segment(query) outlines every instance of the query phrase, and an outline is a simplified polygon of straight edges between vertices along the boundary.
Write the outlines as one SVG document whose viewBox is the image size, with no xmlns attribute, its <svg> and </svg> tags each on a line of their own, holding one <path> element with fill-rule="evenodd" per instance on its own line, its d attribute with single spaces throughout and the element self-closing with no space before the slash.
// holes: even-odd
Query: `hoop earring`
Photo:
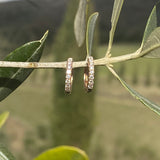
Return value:
<svg viewBox="0 0 160 160">
<path fill-rule="evenodd" d="M 73 70 L 72 72 L 73 59 L 72 58 L 68 58 L 66 66 L 66 70 L 65 83 L 65 92 L 69 94 L 69 92 L 70 94 L 72 90 L 73 78 Z"/>
<path fill-rule="evenodd" d="M 84 85 L 87 92 L 89 92 L 93 89 L 94 83 L 94 61 L 92 56 L 89 56 L 87 59 L 87 66 L 84 71 Z"/>
</svg>

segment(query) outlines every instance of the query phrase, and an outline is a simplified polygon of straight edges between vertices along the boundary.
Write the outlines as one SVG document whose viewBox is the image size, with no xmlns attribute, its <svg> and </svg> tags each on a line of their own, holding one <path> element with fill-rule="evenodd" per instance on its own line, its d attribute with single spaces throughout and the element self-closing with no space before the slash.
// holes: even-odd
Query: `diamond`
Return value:
<svg viewBox="0 0 160 160">
<path fill-rule="evenodd" d="M 68 69 L 66 72 L 66 74 L 71 74 L 71 70 Z"/>
<path fill-rule="evenodd" d="M 68 66 L 68 69 L 71 69 L 72 67 L 72 65 L 70 63 Z"/>
<path fill-rule="evenodd" d="M 72 61 L 72 58 L 68 58 L 68 61 Z"/>
<path fill-rule="evenodd" d="M 65 88 L 66 93 L 67 92 L 70 92 L 70 88 Z"/>
<path fill-rule="evenodd" d="M 89 70 L 89 73 L 94 74 L 94 68 L 93 70 Z"/>
<path fill-rule="evenodd" d="M 92 70 L 88 73 L 91 74 L 93 75 L 94 74 L 94 70 Z"/>
<path fill-rule="evenodd" d="M 65 85 L 65 90 L 69 90 L 70 88 L 70 87 Z"/>
<path fill-rule="evenodd" d="M 68 64 L 71 65 L 72 63 L 72 61 L 68 61 Z"/>
<path fill-rule="evenodd" d="M 88 85 L 89 90 L 90 89 L 93 89 L 93 85 Z"/>
<path fill-rule="evenodd" d="M 70 83 L 70 79 L 66 79 L 65 83 Z"/>
<path fill-rule="evenodd" d="M 94 81 L 93 80 L 89 80 L 89 85 L 92 84 L 94 84 Z"/>
<path fill-rule="evenodd" d="M 71 77 L 71 75 L 66 75 L 66 79 L 70 79 Z"/>
<path fill-rule="evenodd" d="M 91 74 L 89 77 L 90 80 L 93 80 L 94 78 L 95 77 Z"/>
<path fill-rule="evenodd" d="M 94 66 L 90 66 L 90 70 L 94 70 Z"/>
<path fill-rule="evenodd" d="M 70 84 L 65 84 L 65 88 L 70 88 Z"/>
</svg>

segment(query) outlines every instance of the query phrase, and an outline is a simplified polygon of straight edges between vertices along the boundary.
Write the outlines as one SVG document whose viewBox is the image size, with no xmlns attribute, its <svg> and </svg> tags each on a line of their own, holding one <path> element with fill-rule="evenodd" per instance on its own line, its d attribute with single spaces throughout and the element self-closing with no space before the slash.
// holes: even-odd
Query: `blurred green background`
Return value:
<svg viewBox="0 0 160 160">
<path fill-rule="evenodd" d="M 94 105 L 95 107 L 93 124 L 94 128 L 92 135 L 88 152 L 91 160 L 148 160 L 156 160 L 160 159 L 159 149 L 160 145 L 159 135 L 160 129 L 160 117 L 148 109 L 130 96 L 127 92 L 119 83 L 108 71 L 105 67 L 97 67 L 95 95 Z M 0 132 L 0 143 L 4 142 L 17 158 L 25 160 L 31 159 L 41 152 L 53 146 L 52 137 L 52 126 L 51 119 L 54 115 L 53 110 L 54 103 L 53 96 L 57 91 L 53 84 L 54 79 L 53 74 L 53 70 L 35 70 L 29 78 L 12 94 L 8 98 L 1 102 L 0 107 L 1 112 L 7 110 L 11 113 L 10 117 L 6 124 Z M 46 46 L 41 61 L 45 62 L 54 60 L 57 55 L 53 49 L 60 29 L 61 29 L 66 17 L 69 0 L 19 0 L 19 1 L 0 3 L 0 59 L 19 46 L 29 41 L 39 39 L 48 28 L 50 31 Z M 135 51 L 139 47 L 147 19 L 154 5 L 158 1 L 154 0 L 127 0 L 124 5 L 115 36 L 115 43 L 112 50 L 113 56 L 125 54 Z M 157 103 L 159 103 L 160 91 L 160 65 L 159 60 L 145 59 L 132 61 L 116 64 L 114 66 L 119 74 L 131 85 L 142 94 Z M 107 47 L 108 33 L 110 29 L 110 19 L 114 0 L 93 0 L 93 5 L 96 11 L 100 11 L 99 21 L 97 26 L 99 43 L 97 46 L 95 55 L 100 58 L 104 56 Z M 83 88 L 83 81 L 81 80 L 79 85 Z M 67 46 L 69 42 L 66 39 L 66 44 L 62 44 Z M 88 94 L 84 92 L 84 96 L 88 97 Z M 60 42 L 59 47 L 63 46 Z M 86 113 L 85 108 L 82 112 Z M 61 133 L 64 134 L 66 137 L 67 133 Z M 69 21 L 73 21 L 72 17 Z M 63 88 L 60 90 L 63 92 Z"/>
</svg>

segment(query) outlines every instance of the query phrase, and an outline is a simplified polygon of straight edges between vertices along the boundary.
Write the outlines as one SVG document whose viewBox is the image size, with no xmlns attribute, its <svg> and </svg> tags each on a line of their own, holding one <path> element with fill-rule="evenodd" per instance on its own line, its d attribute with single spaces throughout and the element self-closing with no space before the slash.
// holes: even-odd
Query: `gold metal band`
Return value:
<svg viewBox="0 0 160 160">
<path fill-rule="evenodd" d="M 87 67 L 85 68 L 84 75 L 84 83 L 86 91 L 89 92 L 93 89 L 94 83 L 94 72 L 95 74 L 94 67 L 94 61 L 92 56 L 89 56 L 87 59 Z"/>
<path fill-rule="evenodd" d="M 73 76 L 72 68 L 73 60 L 72 58 L 68 58 L 66 66 L 66 70 L 65 85 L 65 92 L 67 93 L 71 93 L 72 90 Z"/>
</svg>

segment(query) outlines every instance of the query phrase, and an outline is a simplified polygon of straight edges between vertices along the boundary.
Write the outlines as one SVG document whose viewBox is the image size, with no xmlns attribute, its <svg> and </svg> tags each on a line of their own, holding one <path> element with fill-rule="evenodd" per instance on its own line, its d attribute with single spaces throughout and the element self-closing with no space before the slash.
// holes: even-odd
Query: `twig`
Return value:
<svg viewBox="0 0 160 160">
<path fill-rule="evenodd" d="M 9 67 L 18 68 L 29 68 L 40 69 L 44 69 L 61 68 L 66 68 L 66 61 L 62 62 L 16 62 L 4 61 L 0 61 L 0 67 L 6 67 L 11 68 Z M 108 65 L 114 63 L 116 63 L 133 59 L 140 57 L 135 53 L 125 55 L 116 57 L 107 57 L 99 59 L 94 60 L 94 62 L 95 66 L 99 66 Z M 73 62 L 73 68 L 87 67 L 86 62 L 87 61 L 80 61 L 76 62 Z"/>
</svg>

